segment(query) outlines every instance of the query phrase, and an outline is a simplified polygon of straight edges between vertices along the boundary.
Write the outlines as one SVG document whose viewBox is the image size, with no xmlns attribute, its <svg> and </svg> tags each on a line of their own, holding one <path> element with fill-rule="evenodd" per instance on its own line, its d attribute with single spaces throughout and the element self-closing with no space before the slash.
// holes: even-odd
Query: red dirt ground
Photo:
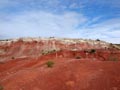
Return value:
<svg viewBox="0 0 120 90">
<path fill-rule="evenodd" d="M 50 55 L 46 55 L 37 59 L 14 60 L 3 63 L 0 64 L 0 83 L 3 85 L 4 89 L 5 90 L 120 90 L 120 71 L 119 73 L 120 67 L 120 62 L 118 61 L 106 61 L 94 60 L 87 58 L 76 59 L 72 57 L 59 57 L 55 58 L 51 57 L 56 55 L 53 54 L 48 54 Z M 45 64 L 48 60 L 52 60 L 55 63 L 52 68 L 48 68 L 46 64 Z"/>
<path fill-rule="evenodd" d="M 9 47 L 4 46 L 7 52 L 7 54 L 1 54 L 1 58 L 7 57 L 5 61 L 0 62 L 0 85 L 3 86 L 4 90 L 120 90 L 120 51 L 116 49 L 102 49 L 104 48 L 98 49 L 94 49 L 97 51 L 94 53 L 88 53 L 89 49 L 83 50 L 74 51 L 66 50 L 63 49 L 59 51 L 54 52 L 44 55 L 39 55 L 36 57 L 30 57 L 31 54 L 35 55 L 39 52 L 37 50 L 36 53 L 26 53 L 31 47 L 32 46 L 28 47 L 28 43 L 24 48 L 26 48 L 26 50 L 24 50 L 19 45 L 20 45 L 24 46 L 20 43 L 18 44 L 16 42 L 12 48 L 12 45 Z M 24 52 L 28 57 L 22 57 L 11 59 L 11 55 L 13 54 L 17 56 L 19 54 L 20 56 Z M 52 61 L 54 62 L 53 67 L 47 67 L 46 62 L 48 61 Z M 33 52 L 38 49 L 35 46 Z M 24 51 L 21 53 L 22 52 L 18 50 L 22 50 Z M 78 57 L 80 58 L 78 60 L 77 56 Z M 1 50 L 3 47 L 0 48 Z M 33 45 L 34 46 L 37 44 Z"/>
</svg>

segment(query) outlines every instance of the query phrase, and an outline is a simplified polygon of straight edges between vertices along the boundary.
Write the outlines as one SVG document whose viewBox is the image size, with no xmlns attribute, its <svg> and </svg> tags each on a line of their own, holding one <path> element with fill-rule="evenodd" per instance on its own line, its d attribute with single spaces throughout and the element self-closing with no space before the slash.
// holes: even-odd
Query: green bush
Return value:
<svg viewBox="0 0 120 90">
<path fill-rule="evenodd" d="M 50 61 L 46 62 L 47 67 L 53 67 L 54 63 L 53 61 Z"/>
<path fill-rule="evenodd" d="M 3 90 L 4 89 L 2 85 L 0 85 L 0 90 Z"/>
</svg>

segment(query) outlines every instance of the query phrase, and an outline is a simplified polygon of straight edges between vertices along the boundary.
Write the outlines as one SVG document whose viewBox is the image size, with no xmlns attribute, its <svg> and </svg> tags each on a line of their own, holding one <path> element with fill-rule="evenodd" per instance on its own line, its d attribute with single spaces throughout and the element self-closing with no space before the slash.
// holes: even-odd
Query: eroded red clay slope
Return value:
<svg viewBox="0 0 120 90">
<path fill-rule="evenodd" d="M 12 42 L 12 44 L 1 44 L 1 54 L 0 61 L 1 59 L 0 68 L 0 85 L 3 86 L 4 90 L 120 90 L 120 61 L 119 63 L 120 57 L 120 51 L 114 48 L 114 49 L 107 44 L 101 44 L 101 42 L 96 42 L 98 43 L 93 45 L 84 43 L 83 42 L 81 47 L 81 43 L 75 44 L 61 43 L 61 41 L 57 40 L 57 41 L 53 40 L 51 43 L 51 41 L 47 42 L 43 40 L 39 42 L 44 42 L 40 47 L 40 43 L 35 41 L 29 42 L 29 44 L 25 44 L 27 43 L 23 41 Z M 46 64 L 47 61 L 53 61 L 54 63 L 53 67 L 52 68 L 48 68 Z M 94 53 L 90 53 L 91 48 L 92 49 L 96 49 Z M 57 42 L 55 43 L 57 44 L 50 44 L 54 42 L 53 41 Z M 14 55 L 14 58 L 10 58 L 13 57 Z M 55 49 L 55 51 L 52 50 Z"/>
</svg>

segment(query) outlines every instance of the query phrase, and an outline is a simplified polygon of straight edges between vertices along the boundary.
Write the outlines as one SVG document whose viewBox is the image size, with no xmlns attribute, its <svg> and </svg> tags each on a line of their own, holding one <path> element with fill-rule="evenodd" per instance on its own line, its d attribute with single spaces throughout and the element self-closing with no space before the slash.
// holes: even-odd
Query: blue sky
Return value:
<svg viewBox="0 0 120 90">
<path fill-rule="evenodd" d="M 120 0 L 1 0 L 0 3 L 0 39 L 14 38 L 23 37 L 51 37 L 49 36 L 60 37 L 79 38 L 96 39 L 98 38 L 106 41 L 116 43 L 120 43 Z"/>
</svg>

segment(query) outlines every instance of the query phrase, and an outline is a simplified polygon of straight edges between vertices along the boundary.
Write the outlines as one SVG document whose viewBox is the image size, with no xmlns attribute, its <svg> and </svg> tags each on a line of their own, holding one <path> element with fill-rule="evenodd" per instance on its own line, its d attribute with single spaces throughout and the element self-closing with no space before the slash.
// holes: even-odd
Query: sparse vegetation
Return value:
<svg viewBox="0 0 120 90">
<path fill-rule="evenodd" d="M 11 57 L 11 59 L 15 59 L 15 57 Z"/>
<path fill-rule="evenodd" d="M 97 51 L 95 49 L 91 49 L 89 53 L 95 53 Z"/>
<path fill-rule="evenodd" d="M 56 38 L 54 36 L 52 37 L 48 37 L 51 38 Z"/>
<path fill-rule="evenodd" d="M 50 53 L 50 51 L 44 50 L 42 51 L 42 55 L 46 55 Z"/>
<path fill-rule="evenodd" d="M 53 61 L 50 61 L 46 62 L 47 67 L 53 67 L 54 63 Z"/>
<path fill-rule="evenodd" d="M 0 90 L 3 90 L 4 89 L 2 85 L 0 85 Z"/>
<path fill-rule="evenodd" d="M 34 42 L 35 43 L 37 43 L 36 39 Z"/>
<path fill-rule="evenodd" d="M 120 44 L 113 44 L 111 45 L 114 49 L 115 48 L 119 50 L 120 50 Z"/>
<path fill-rule="evenodd" d="M 74 57 L 77 59 L 81 59 L 81 57 L 79 56 Z"/>
<path fill-rule="evenodd" d="M 120 48 L 120 44 L 113 44 L 119 46 Z"/>
<path fill-rule="evenodd" d="M 84 50 L 84 53 L 90 53 L 91 54 L 96 52 L 96 50 L 95 49 L 92 49 L 88 50 Z"/>
<path fill-rule="evenodd" d="M 56 52 L 56 50 L 52 50 L 44 51 L 43 49 L 42 54 L 43 55 L 45 55 Z"/>
<path fill-rule="evenodd" d="M 4 62 L 2 61 L 0 61 L 0 64 L 4 64 Z"/>
<path fill-rule="evenodd" d="M 19 38 L 18 42 L 23 42 L 23 38 Z"/>
<path fill-rule="evenodd" d="M 100 39 L 96 39 L 96 41 L 100 41 Z"/>
<path fill-rule="evenodd" d="M 111 42 L 110 45 L 113 45 Z"/>
</svg>

